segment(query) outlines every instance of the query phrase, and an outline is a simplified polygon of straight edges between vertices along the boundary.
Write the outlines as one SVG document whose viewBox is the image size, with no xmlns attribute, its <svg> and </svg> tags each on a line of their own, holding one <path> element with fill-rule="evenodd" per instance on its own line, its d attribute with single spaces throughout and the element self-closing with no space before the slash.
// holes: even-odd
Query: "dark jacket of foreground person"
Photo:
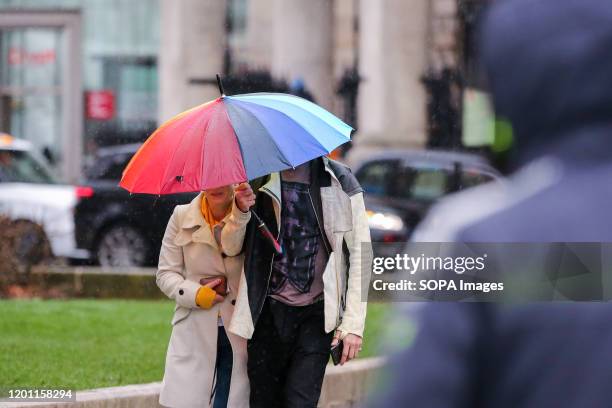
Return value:
<svg viewBox="0 0 612 408">
<path fill-rule="evenodd" d="M 519 169 L 505 187 L 483 186 L 452 198 L 435 208 L 416 234 L 416 241 L 515 242 L 549 242 L 553 241 L 612 242 L 612 2 L 605 0 L 508 0 L 495 2 L 482 27 L 482 50 L 497 113 L 512 121 Z M 395 359 L 397 371 L 388 377 L 394 382 L 371 406 L 401 407 L 406 406 L 435 408 L 440 407 L 595 407 L 612 406 L 612 306 L 604 303 L 545 303 L 508 306 L 485 304 L 432 303 L 424 308 L 421 328 L 412 348 Z"/>
</svg>

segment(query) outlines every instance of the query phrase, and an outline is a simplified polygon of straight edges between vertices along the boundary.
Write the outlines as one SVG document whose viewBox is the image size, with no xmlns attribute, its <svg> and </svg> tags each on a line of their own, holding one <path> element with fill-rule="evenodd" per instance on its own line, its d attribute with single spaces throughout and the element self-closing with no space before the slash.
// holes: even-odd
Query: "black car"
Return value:
<svg viewBox="0 0 612 408">
<path fill-rule="evenodd" d="M 77 247 L 89 251 L 93 262 L 106 266 L 134 266 L 155 265 L 166 226 L 175 205 L 189 203 L 198 193 L 155 196 L 129 193 L 118 185 L 123 170 L 141 144 L 130 144 L 99 149 L 86 171 L 86 180 L 79 190 L 81 199 L 75 210 L 75 224 Z M 355 174 L 366 191 L 365 202 L 373 242 L 402 242 L 408 239 L 413 228 L 424 216 L 431 205 L 444 195 L 486 182 L 499 179 L 500 175 L 479 156 L 453 152 L 402 150 L 394 150 L 375 154 L 355 168 Z"/>
<path fill-rule="evenodd" d="M 130 144 L 118 146 L 100 148 L 85 172 L 85 181 L 81 187 L 82 197 L 75 210 L 75 230 L 77 247 L 90 251 L 92 262 L 105 266 L 148 266 L 156 264 L 166 226 L 175 206 L 189 202 L 198 194 L 192 193 L 159 196 L 139 194 L 131 194 L 118 186 L 123 170 L 141 144 Z"/>
<path fill-rule="evenodd" d="M 365 191 L 365 200 L 373 242 L 397 242 L 406 241 L 414 228 L 424 217 L 431 206 L 445 195 L 484 183 L 499 180 L 501 176 L 482 156 L 460 152 L 425 150 L 395 149 L 382 151 L 370 156 L 354 168 L 355 174 Z"/>
</svg>

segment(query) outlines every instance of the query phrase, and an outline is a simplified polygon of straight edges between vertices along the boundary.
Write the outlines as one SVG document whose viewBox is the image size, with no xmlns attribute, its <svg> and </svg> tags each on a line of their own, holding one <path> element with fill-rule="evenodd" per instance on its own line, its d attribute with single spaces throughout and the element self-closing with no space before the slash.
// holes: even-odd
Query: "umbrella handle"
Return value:
<svg viewBox="0 0 612 408">
<path fill-rule="evenodd" d="M 251 214 L 254 216 L 257 223 L 257 227 L 260 232 L 264 237 L 270 244 L 277 255 L 283 255 L 283 249 L 269 229 L 263 220 L 258 216 L 254 210 L 250 210 Z"/>
</svg>

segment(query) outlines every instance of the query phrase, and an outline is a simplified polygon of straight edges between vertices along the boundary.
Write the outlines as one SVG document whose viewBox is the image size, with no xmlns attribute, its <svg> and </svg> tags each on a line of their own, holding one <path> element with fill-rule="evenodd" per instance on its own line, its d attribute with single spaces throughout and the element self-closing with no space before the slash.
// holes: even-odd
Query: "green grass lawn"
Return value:
<svg viewBox="0 0 612 408">
<path fill-rule="evenodd" d="M 44 388 L 84 389 L 160 381 L 162 377 L 166 349 L 171 330 L 170 321 L 173 309 L 173 301 L 112 300 L 4 300 L 0 302 L 0 389 L 15 387 Z M 367 318 L 364 348 L 361 357 L 373 356 L 377 351 L 388 307 L 384 304 L 370 304 Z"/>
</svg>

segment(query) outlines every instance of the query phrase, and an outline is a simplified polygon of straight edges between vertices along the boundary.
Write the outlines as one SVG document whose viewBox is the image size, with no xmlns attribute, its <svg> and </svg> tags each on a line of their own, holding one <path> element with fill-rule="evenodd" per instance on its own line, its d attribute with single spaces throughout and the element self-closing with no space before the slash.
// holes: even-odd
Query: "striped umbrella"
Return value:
<svg viewBox="0 0 612 408">
<path fill-rule="evenodd" d="M 132 193 L 169 194 L 184 192 L 194 192 L 250 180 L 274 172 L 295 167 L 310 160 L 327 154 L 350 139 L 352 128 L 322 107 L 297 96 L 277 93 L 258 93 L 229 96 L 224 95 L 222 83 L 217 75 L 221 97 L 177 115 L 159 127 L 145 142 L 127 165 L 119 185 Z"/>
<path fill-rule="evenodd" d="M 162 125 L 146 140 L 127 165 L 119 185 L 132 193 L 167 194 L 194 192 L 247 181 L 274 172 L 296 167 L 315 158 L 325 155 L 349 140 L 353 129 L 331 113 L 311 102 L 295 96 L 276 93 L 260 93 L 226 96 L 220 79 L 217 75 L 221 97 L 177 115 Z M 260 231 L 279 255 L 284 251 L 265 224 L 252 210 Z"/>
</svg>

